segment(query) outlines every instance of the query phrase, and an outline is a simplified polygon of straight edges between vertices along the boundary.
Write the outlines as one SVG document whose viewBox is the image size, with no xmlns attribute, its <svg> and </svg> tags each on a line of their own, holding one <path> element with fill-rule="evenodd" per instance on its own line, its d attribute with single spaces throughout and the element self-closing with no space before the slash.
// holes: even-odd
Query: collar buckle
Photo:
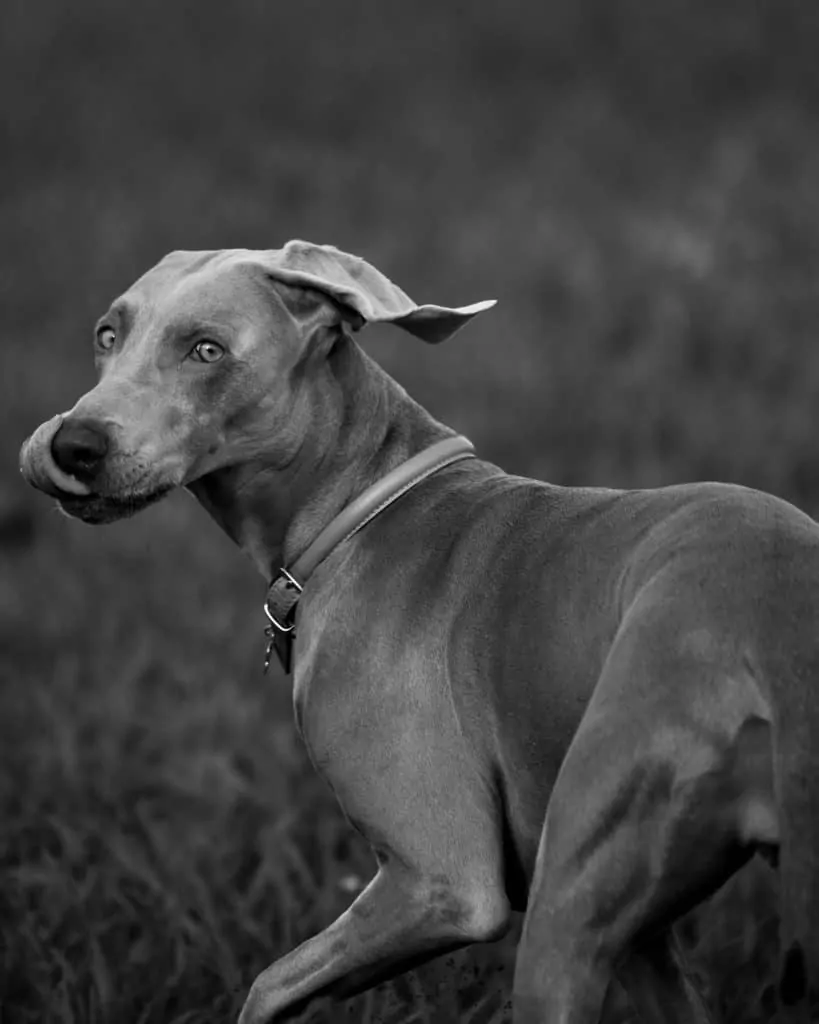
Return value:
<svg viewBox="0 0 819 1024">
<path fill-rule="evenodd" d="M 286 674 L 291 671 L 296 610 L 303 588 L 297 579 L 286 569 L 281 567 L 270 586 L 264 604 L 264 611 L 270 624 L 265 630 L 265 635 L 268 639 L 264 662 L 264 672 L 267 672 L 274 650 L 277 655 Z"/>
<path fill-rule="evenodd" d="M 280 568 L 277 576 L 270 585 L 264 605 L 264 611 L 271 625 L 268 630 L 276 630 L 281 633 L 291 633 L 295 628 L 295 621 L 287 621 L 293 614 L 303 589 L 302 585 L 284 568 Z M 282 617 L 283 621 L 278 620 L 277 615 Z"/>
</svg>

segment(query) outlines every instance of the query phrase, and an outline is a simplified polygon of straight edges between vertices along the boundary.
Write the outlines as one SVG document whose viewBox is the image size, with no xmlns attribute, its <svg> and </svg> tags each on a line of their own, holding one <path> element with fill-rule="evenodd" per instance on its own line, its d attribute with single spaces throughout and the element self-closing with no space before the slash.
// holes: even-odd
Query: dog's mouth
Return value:
<svg viewBox="0 0 819 1024">
<path fill-rule="evenodd" d="M 40 426 L 24 444 L 20 454 L 20 470 L 29 483 L 55 499 L 66 514 L 91 524 L 107 523 L 133 515 L 160 500 L 173 489 L 172 485 L 149 485 L 143 478 L 115 491 L 110 486 L 94 487 L 63 471 L 56 463 L 51 452 L 51 442 L 62 421 L 62 416 L 58 415 Z"/>
<path fill-rule="evenodd" d="M 95 525 L 113 522 L 134 515 L 164 498 L 173 489 L 170 485 L 151 490 L 139 491 L 131 490 L 121 495 L 99 494 L 91 494 L 82 497 L 67 495 L 57 498 L 59 506 L 65 513 L 86 523 Z"/>
</svg>

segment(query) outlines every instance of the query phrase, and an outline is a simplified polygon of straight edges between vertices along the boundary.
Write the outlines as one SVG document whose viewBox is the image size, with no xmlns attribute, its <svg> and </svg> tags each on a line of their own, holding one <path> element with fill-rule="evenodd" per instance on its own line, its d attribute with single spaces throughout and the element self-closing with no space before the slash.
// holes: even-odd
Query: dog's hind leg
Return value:
<svg viewBox="0 0 819 1024">
<path fill-rule="evenodd" d="M 637 955 L 652 933 L 666 929 L 671 921 L 723 883 L 749 855 L 736 841 L 731 820 L 730 753 L 682 715 L 679 707 L 667 709 L 660 703 L 653 707 L 614 714 L 610 705 L 603 714 L 584 719 L 561 769 L 546 816 L 516 966 L 514 993 L 516 1024 L 598 1024 L 607 990 L 618 967 L 624 965 L 626 984 L 664 1015 L 645 1018 L 653 1023 L 692 1024 L 703 1019 L 661 938 L 652 955 Z"/>
<path fill-rule="evenodd" d="M 670 1024 L 708 1024 L 710 1017 L 700 993 L 686 975 L 680 964 L 676 940 L 668 927 L 653 934 L 633 949 L 617 969 L 617 975 L 641 1021 L 651 1024 L 664 1021 Z"/>
</svg>

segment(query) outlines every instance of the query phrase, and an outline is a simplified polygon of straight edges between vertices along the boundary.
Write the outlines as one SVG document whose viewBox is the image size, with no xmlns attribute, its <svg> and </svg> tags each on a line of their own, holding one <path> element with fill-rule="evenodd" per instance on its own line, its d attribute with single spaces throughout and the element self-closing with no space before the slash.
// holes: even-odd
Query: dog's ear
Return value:
<svg viewBox="0 0 819 1024">
<path fill-rule="evenodd" d="M 331 246 L 293 240 L 279 250 L 268 250 L 258 254 L 260 263 L 271 278 L 285 284 L 320 291 L 331 299 L 354 330 L 372 322 L 390 322 L 429 343 L 442 342 L 451 336 L 477 314 L 492 307 L 496 300 L 488 300 L 463 307 L 452 308 L 435 305 L 417 305 L 396 285 L 368 262 Z"/>
</svg>

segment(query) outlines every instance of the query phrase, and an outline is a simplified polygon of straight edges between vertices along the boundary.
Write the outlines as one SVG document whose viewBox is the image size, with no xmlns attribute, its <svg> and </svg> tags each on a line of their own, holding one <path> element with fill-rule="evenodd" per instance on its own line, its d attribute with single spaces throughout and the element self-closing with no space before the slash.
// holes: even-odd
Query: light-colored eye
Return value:
<svg viewBox="0 0 819 1024">
<path fill-rule="evenodd" d="M 225 352 L 222 346 L 212 341 L 201 341 L 195 345 L 191 352 L 191 357 L 199 361 L 207 363 L 212 363 L 221 359 Z"/>
<path fill-rule="evenodd" d="M 114 347 L 116 340 L 116 333 L 111 327 L 102 327 L 97 331 L 96 338 L 96 342 L 97 346 L 100 350 L 109 351 Z"/>
</svg>

